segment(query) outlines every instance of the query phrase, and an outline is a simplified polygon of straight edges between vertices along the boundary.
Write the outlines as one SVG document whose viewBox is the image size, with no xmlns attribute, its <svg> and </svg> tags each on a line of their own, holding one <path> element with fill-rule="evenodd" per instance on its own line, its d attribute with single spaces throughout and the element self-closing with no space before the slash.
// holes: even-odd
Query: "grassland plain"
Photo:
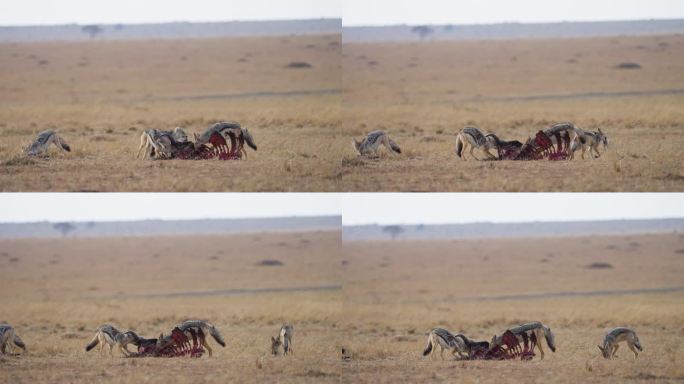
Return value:
<svg viewBox="0 0 684 384">
<path fill-rule="evenodd" d="M 341 326 L 340 254 L 339 231 L 224 236 L 0 240 L 0 279 L 3 283 L 0 320 L 14 325 L 29 349 L 25 356 L 0 356 L 0 383 L 64 383 L 263 382 L 339 382 L 343 367 L 336 352 L 342 344 L 337 328 Z M 227 343 L 223 349 L 211 340 L 215 355 L 198 359 L 128 359 L 115 352 L 114 357 L 102 356 L 96 350 L 86 353 L 83 349 L 101 323 L 111 323 L 121 328 L 132 329 L 147 337 L 155 337 L 186 318 L 206 318 L 219 328 Z M 270 357 L 270 338 L 285 321 L 295 326 L 295 355 L 287 358 Z M 278 260 L 282 266 L 263 266 L 263 260 Z M 229 294 L 223 292 L 232 289 L 245 290 Z"/>
<path fill-rule="evenodd" d="M 339 164 L 344 152 L 340 130 L 341 47 L 340 35 L 170 40 L 21 43 L 4 43 L 0 48 L 0 189 L 6 191 L 331 191 L 339 189 Z M 251 131 L 258 146 L 258 152 L 250 151 L 247 161 L 143 161 L 135 159 L 141 132 L 147 128 L 170 129 L 182 125 L 191 136 L 219 120 L 237 120 Z M 64 155 L 53 147 L 50 160 L 24 158 L 21 148 L 32 141 L 38 132 L 47 128 L 57 129 L 74 150 Z M 291 63 L 306 63 L 302 69 Z"/>
<path fill-rule="evenodd" d="M 684 191 L 683 157 L 679 149 L 684 139 L 684 36 L 665 36 L 597 38 L 385 43 L 344 43 L 343 48 L 343 130 L 348 139 L 342 165 L 342 191 Z M 610 147 L 599 160 L 563 162 L 491 162 L 463 161 L 455 156 L 455 135 L 464 125 L 476 125 L 505 139 L 525 140 L 538 130 L 562 121 L 571 121 L 591 131 L 599 127 L 610 137 Z M 401 156 L 383 155 L 380 160 L 358 159 L 351 145 L 351 136 L 359 137 L 374 129 L 386 130 L 405 151 Z M 618 69 L 621 63 L 638 63 L 639 69 Z"/>
<path fill-rule="evenodd" d="M 678 382 L 684 379 L 683 358 L 684 293 L 680 291 L 657 293 L 638 293 L 643 290 L 666 287 L 681 288 L 684 280 L 684 235 L 676 234 L 522 239 L 431 241 L 345 242 L 343 255 L 344 277 L 344 309 L 348 338 L 345 342 L 353 357 L 344 376 L 351 382 L 450 382 L 465 383 L 534 382 L 573 383 L 580 382 Z M 537 319 L 550 326 L 556 337 L 557 352 L 551 353 L 545 345 L 546 355 L 543 361 L 537 356 L 532 362 L 508 361 L 463 361 L 431 359 L 421 356 L 426 343 L 426 332 L 438 326 L 464 333 L 478 340 L 487 340 L 512 325 Z M 622 325 L 636 328 L 645 349 L 635 361 L 630 351 L 618 353 L 619 358 L 612 361 L 603 360 L 596 347 L 607 329 Z M 596 268 L 595 262 L 607 264 L 605 268 Z M 619 294 L 630 289 L 633 294 Z"/>
</svg>

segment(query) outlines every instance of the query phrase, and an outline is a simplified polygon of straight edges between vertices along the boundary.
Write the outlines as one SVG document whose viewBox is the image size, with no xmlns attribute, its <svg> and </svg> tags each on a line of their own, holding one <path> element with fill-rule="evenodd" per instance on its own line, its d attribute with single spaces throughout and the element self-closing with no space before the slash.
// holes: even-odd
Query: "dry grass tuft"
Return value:
<svg viewBox="0 0 684 384">
<path fill-rule="evenodd" d="M 17 156 L 13 157 L 8 160 L 4 161 L 2 164 L 6 166 L 28 166 L 36 164 L 35 160 L 25 155 L 20 155 L 22 156 Z"/>
</svg>

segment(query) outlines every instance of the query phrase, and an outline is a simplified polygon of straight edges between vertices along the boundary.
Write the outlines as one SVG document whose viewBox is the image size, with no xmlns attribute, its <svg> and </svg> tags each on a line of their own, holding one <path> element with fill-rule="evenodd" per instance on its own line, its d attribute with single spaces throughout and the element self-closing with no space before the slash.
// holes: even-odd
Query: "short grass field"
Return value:
<svg viewBox="0 0 684 384">
<path fill-rule="evenodd" d="M 390 43 L 344 43 L 343 48 L 343 131 L 347 140 L 342 165 L 342 191 L 684 191 L 683 157 L 680 148 L 684 142 L 684 36 L 664 36 L 564 39 L 547 39 Z M 609 148 L 600 159 L 553 162 L 476 161 L 471 158 L 464 162 L 455 153 L 455 135 L 465 125 L 475 125 L 504 139 L 524 141 L 541 129 L 566 120 L 588 130 L 602 129 L 609 137 Z M 351 145 L 351 137 L 359 138 L 375 129 L 385 130 L 401 147 L 404 154 L 394 157 L 383 150 L 381 159 L 362 159 L 357 157 Z M 620 65 L 632 63 L 641 68 L 621 70 Z M 482 152 L 475 150 L 477 157 L 484 158 Z"/>
<path fill-rule="evenodd" d="M 628 383 L 679 382 L 684 379 L 683 359 L 684 287 L 684 235 L 680 234 L 524 239 L 435 241 L 344 242 L 344 310 L 347 330 L 345 343 L 352 355 L 345 376 L 349 382 L 398 382 L 492 383 L 509 382 L 577 383 L 581 382 Z M 544 343 L 545 359 L 540 361 L 539 354 L 531 361 L 460 361 L 436 355 L 431 359 L 422 355 L 429 329 L 443 327 L 488 342 L 494 334 L 500 334 L 508 327 L 535 320 L 548 325 L 555 334 L 557 351 L 553 354 Z M 644 349 L 637 360 L 625 345 L 620 348 L 617 359 L 610 361 L 601 358 L 597 348 L 607 330 L 617 326 L 630 326 L 636 330 Z M 680 288 L 671 292 L 647 293 L 649 289 Z M 605 268 L 597 267 L 596 263 L 608 264 Z"/>
<path fill-rule="evenodd" d="M 9 43 L 0 44 L 0 191 L 331 191 L 339 189 L 339 164 L 344 152 L 340 142 L 341 58 L 340 35 L 170 40 Z M 216 121 L 238 121 L 251 131 L 259 151 L 249 151 L 247 161 L 142 161 L 135 158 L 142 131 L 149 128 L 172 129 L 177 126 L 185 128 L 191 139 Z M 55 128 L 72 148 L 72 153 L 63 153 L 53 146 L 49 159 L 27 159 L 21 149 L 31 142 L 39 131 Z"/>
<path fill-rule="evenodd" d="M 341 346 L 340 233 L 335 231 L 224 236 L 24 240 L 0 240 L 0 278 L 2 289 L 0 322 L 11 323 L 27 345 L 28 351 L 24 356 L 0 356 L 0 383 L 93 383 L 302 382 L 339 382 L 343 367 L 337 351 Z M 174 325 L 188 318 L 208 319 L 219 329 L 227 343 L 225 349 L 209 339 L 214 352 L 212 357 L 190 358 L 125 358 L 115 350 L 113 357 L 84 349 L 99 325 L 110 323 L 122 329 L 133 329 L 145 337 L 156 337 L 171 330 Z M 294 356 L 270 356 L 270 336 L 275 336 L 283 323 L 293 324 L 295 332 Z M 281 266 L 261 265 L 264 260 L 281 261 Z"/>
</svg>

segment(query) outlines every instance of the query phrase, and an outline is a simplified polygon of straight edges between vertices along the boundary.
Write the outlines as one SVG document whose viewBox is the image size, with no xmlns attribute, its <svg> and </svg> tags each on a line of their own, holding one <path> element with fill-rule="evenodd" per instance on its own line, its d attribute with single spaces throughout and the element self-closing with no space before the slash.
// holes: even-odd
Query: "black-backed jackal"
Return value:
<svg viewBox="0 0 684 384">
<path fill-rule="evenodd" d="M 134 331 L 120 332 L 118 329 L 111 325 L 106 324 L 99 327 L 90 343 L 85 348 L 86 352 L 90 351 L 99 344 L 100 346 L 100 354 L 104 350 L 104 346 L 108 344 L 110 351 L 110 356 L 113 356 L 113 349 L 115 345 L 125 357 L 131 354 L 127 347 L 130 343 L 137 347 L 141 339 Z"/>
<path fill-rule="evenodd" d="M 465 160 L 465 152 L 468 147 L 470 148 L 469 152 L 471 156 L 477 160 L 480 160 L 474 155 L 473 150 L 476 148 L 481 148 L 484 153 L 486 154 L 489 159 L 497 159 L 498 157 L 493 155 L 489 150 L 498 148 L 498 138 L 494 135 L 485 135 L 478 127 L 468 126 L 460 130 L 456 139 L 456 152 L 458 157 Z"/>
<path fill-rule="evenodd" d="M 7 324 L 0 324 L 0 354 L 4 354 L 11 353 L 15 346 L 21 349 L 26 353 L 26 347 L 24 343 L 21 339 L 16 333 L 13 327 Z"/>
<path fill-rule="evenodd" d="M 541 359 L 544 360 L 544 351 L 542 347 L 542 337 L 545 339 L 548 346 L 552 352 L 556 352 L 555 340 L 555 336 L 550 328 L 540 322 L 536 321 L 508 329 L 517 337 L 519 341 L 523 341 L 522 333 L 534 334 L 536 342 L 529 350 L 534 351 L 535 346 L 539 350 Z M 502 341 L 502 336 L 495 336 L 492 339 L 490 345 L 501 345 Z"/>
<path fill-rule="evenodd" d="M 226 343 L 216 327 L 207 321 L 203 320 L 188 320 L 176 326 L 183 332 L 185 333 L 191 341 L 193 338 L 192 334 L 200 335 L 200 342 L 205 349 L 207 350 L 210 357 L 212 356 L 212 350 L 208 343 L 207 343 L 205 335 L 210 334 L 216 342 L 223 347 L 225 347 Z"/>
<path fill-rule="evenodd" d="M 570 154 L 570 159 L 574 159 L 574 153 L 581 145 L 582 151 L 581 156 L 582 160 L 587 150 L 589 151 L 589 155 L 592 159 L 599 158 L 602 154 L 598 151 L 600 145 L 603 145 L 604 150 L 608 148 L 608 137 L 604 134 L 600 128 L 596 131 L 587 131 L 579 130 L 581 131 L 571 143 L 569 150 Z"/>
<path fill-rule="evenodd" d="M 588 149 L 592 159 L 600 157 L 601 155 L 598 149 L 601 144 L 605 150 L 608 146 L 608 138 L 599 127 L 597 131 L 586 131 L 569 122 L 565 122 L 553 125 L 553 126 L 543 131 L 551 140 L 554 145 L 558 146 L 557 137 L 567 137 L 569 141 L 567 149 L 568 155 L 568 160 L 574 159 L 574 154 L 581 146 L 582 152 L 581 156 L 584 160 L 584 155 Z"/>
<path fill-rule="evenodd" d="M 149 157 L 160 158 L 171 157 L 173 154 L 173 143 L 187 143 L 188 141 L 187 135 L 181 127 L 177 127 L 171 131 L 152 129 L 148 129 L 142 132 L 140 138 L 140 145 L 135 158 L 140 158 L 141 153 L 143 154 L 142 159 L 145 159 Z"/>
<path fill-rule="evenodd" d="M 56 131 L 52 130 L 46 130 L 39 133 L 35 140 L 25 149 L 25 153 L 29 156 L 42 156 L 47 154 L 50 144 L 53 144 L 59 148 L 69 153 L 71 150 L 70 146 L 58 135 Z"/>
<path fill-rule="evenodd" d="M 293 352 L 293 325 L 284 324 L 280 329 L 279 333 L 278 338 L 272 337 L 271 338 L 272 355 L 278 355 L 279 348 L 282 344 L 283 350 L 283 354 L 286 355 Z"/>
<path fill-rule="evenodd" d="M 434 328 L 428 333 L 427 344 L 423 352 L 423 356 L 430 355 L 431 359 L 438 346 L 440 349 L 440 356 L 443 360 L 444 358 L 443 354 L 445 350 L 449 351 L 452 355 L 462 357 L 468 356 L 469 354 L 465 341 L 461 334 L 457 335 L 452 334 L 450 331 L 442 328 Z"/>
<path fill-rule="evenodd" d="M 605 336 L 603 342 L 603 346 L 597 346 L 601 352 L 603 357 L 607 359 L 617 358 L 616 353 L 619 347 L 619 343 L 624 341 L 634 354 L 636 359 L 638 356 L 637 350 L 644 351 L 634 330 L 624 327 L 620 327 L 610 330 Z"/>
<path fill-rule="evenodd" d="M 243 141 L 251 148 L 257 152 L 257 146 L 252 135 L 247 128 L 243 128 L 238 122 L 220 122 L 211 126 L 200 135 L 194 134 L 196 146 L 208 144 L 211 136 L 214 132 L 221 134 L 223 138 L 230 142 L 230 138 L 232 137 L 237 141 L 238 145 Z M 244 147 L 240 146 L 240 150 L 245 159 L 247 158 L 247 153 Z"/>
<path fill-rule="evenodd" d="M 356 152 L 362 156 L 378 156 L 378 150 L 381 145 L 385 146 L 391 153 L 401 154 L 401 148 L 392 140 L 389 137 L 385 132 L 378 130 L 370 132 L 365 138 L 358 142 L 354 137 L 352 143 Z"/>
</svg>

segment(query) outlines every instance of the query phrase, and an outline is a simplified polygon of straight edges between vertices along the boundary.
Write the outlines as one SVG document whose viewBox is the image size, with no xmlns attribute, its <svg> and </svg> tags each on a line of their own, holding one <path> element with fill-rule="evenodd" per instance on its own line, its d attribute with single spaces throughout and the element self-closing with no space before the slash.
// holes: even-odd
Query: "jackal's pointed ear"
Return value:
<svg viewBox="0 0 684 384">
<path fill-rule="evenodd" d="M 604 350 L 600 345 L 597 345 L 597 346 L 602 353 Z"/>
<path fill-rule="evenodd" d="M 276 337 L 271 336 L 272 343 L 276 343 L 278 341 L 274 338 Z"/>
<path fill-rule="evenodd" d="M 598 128 L 598 132 L 602 134 L 603 134 L 602 130 L 600 129 L 602 128 Z"/>
</svg>

